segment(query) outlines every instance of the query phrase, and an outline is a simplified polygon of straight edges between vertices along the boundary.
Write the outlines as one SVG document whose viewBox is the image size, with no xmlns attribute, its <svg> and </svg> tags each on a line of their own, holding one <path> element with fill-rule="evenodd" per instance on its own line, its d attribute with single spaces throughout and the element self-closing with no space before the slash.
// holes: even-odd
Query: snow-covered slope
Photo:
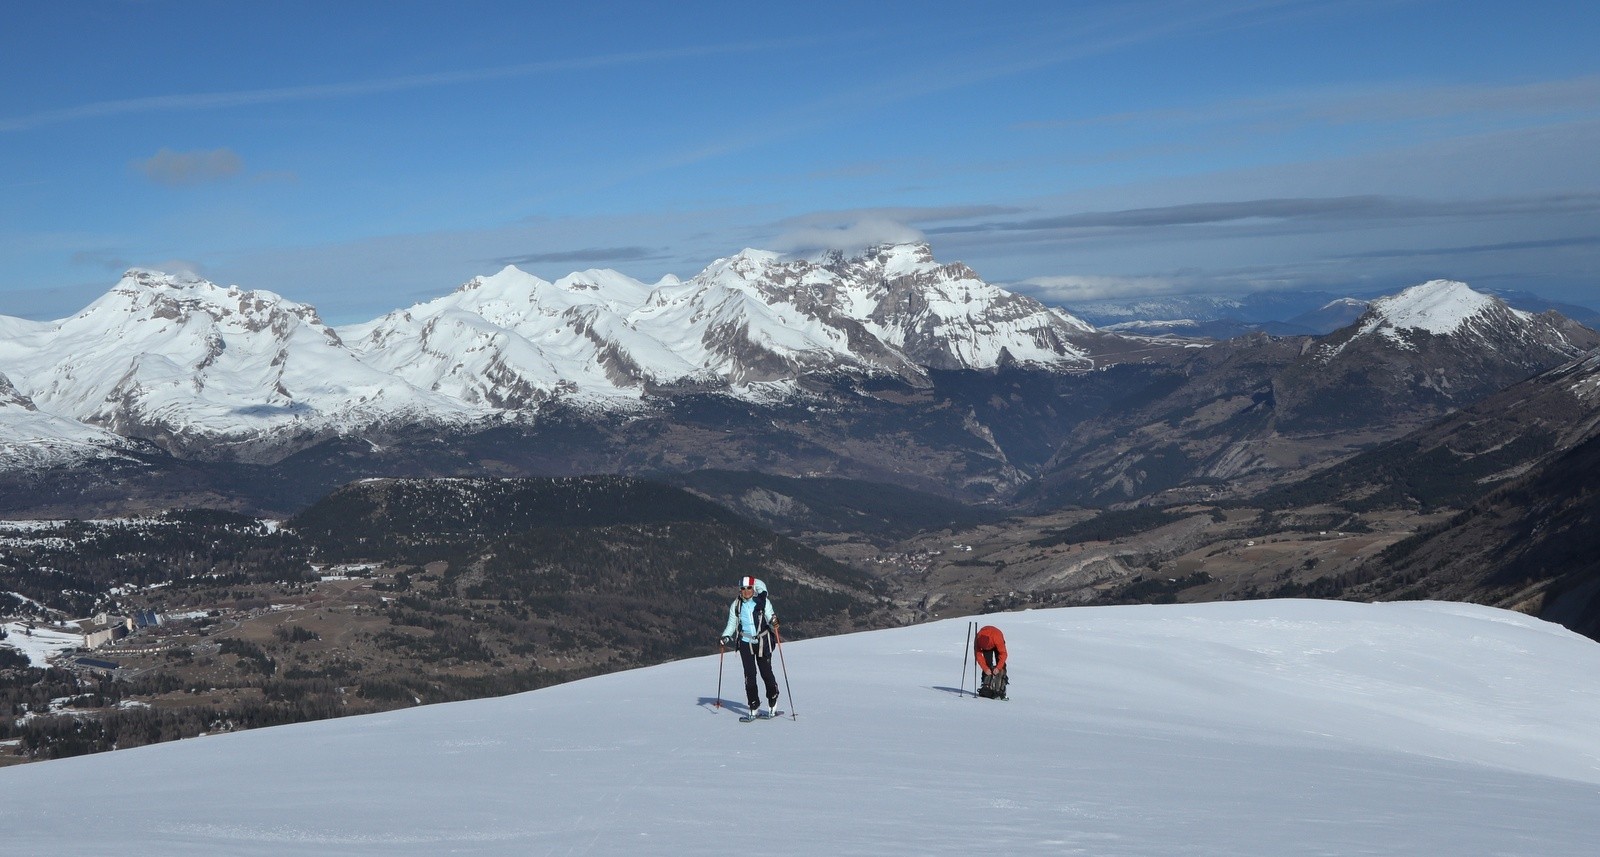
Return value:
<svg viewBox="0 0 1600 857">
<path fill-rule="evenodd" d="M 1432 280 L 1370 303 L 1351 334 L 1325 346 L 1334 354 L 1347 347 L 1351 342 L 1370 337 L 1381 337 L 1399 349 L 1417 350 L 1422 336 L 1445 337 L 1476 342 L 1486 347 L 1516 347 L 1528 342 L 1542 342 L 1557 346 L 1567 341 L 1562 329 L 1547 317 L 1514 309 L 1498 298 L 1474 290 L 1464 283 L 1447 280 Z M 1570 356 L 1576 356 L 1587 349 L 1573 344 Z"/>
<path fill-rule="evenodd" d="M 75 463 L 87 460 L 118 456 L 128 443 L 116 434 L 76 421 L 41 412 L 30 399 L 20 393 L 5 375 L 0 374 L 0 461 L 11 467 L 38 467 Z"/>
<path fill-rule="evenodd" d="M 966 619 L 784 645 L 778 665 L 793 693 L 779 704 L 799 716 L 744 725 L 716 700 L 719 661 L 707 657 L 500 698 L 226 735 L 0 770 L 8 846 L 18 853 L 102 853 L 129 848 L 166 855 L 683 854 L 687 853 L 832 854 L 1357 855 L 1579 855 L 1591 853 L 1600 825 L 1593 809 L 1600 778 L 1600 647 L 1561 628 L 1504 611 L 1456 604 L 1277 601 L 1184 606 L 1055 609 L 986 617 L 1006 631 L 1012 655 L 1011 702 L 962 696 Z M 724 665 L 722 698 L 729 705 L 740 696 L 737 662 Z"/>
<path fill-rule="evenodd" d="M 1496 306 L 1497 298 L 1470 289 L 1465 283 L 1446 280 L 1433 280 L 1405 290 L 1401 294 L 1376 300 L 1370 306 L 1376 310 L 1373 328 L 1381 325 L 1393 329 L 1418 329 L 1439 335 L 1457 332 L 1471 320 L 1482 317 Z M 1516 316 L 1525 319 L 1532 315 L 1510 310 Z"/>
<path fill-rule="evenodd" d="M 661 344 L 630 329 L 625 314 L 649 297 L 649 287 L 615 272 L 593 271 L 569 276 L 553 284 L 509 266 L 495 275 L 473 279 L 449 295 L 369 322 L 340 329 L 340 335 L 365 362 L 424 388 L 468 402 L 504 409 L 532 407 L 557 396 L 604 399 L 622 394 L 637 397 L 636 386 L 643 380 L 662 380 L 690 373 L 693 369 Z"/>
<path fill-rule="evenodd" d="M 777 254 L 750 249 L 712 263 L 705 271 L 674 289 L 662 291 L 636 314 L 640 326 L 665 341 L 673 342 L 691 363 L 702 366 L 736 385 L 785 380 L 809 372 L 848 371 L 910 375 L 921 372 L 914 362 L 865 331 L 858 319 L 844 314 L 830 302 L 818 299 L 818 290 L 831 284 L 832 278 L 811 262 L 783 263 Z"/>
<path fill-rule="evenodd" d="M 459 401 L 421 390 L 356 358 L 310 308 L 272 293 L 221 287 L 202 280 L 134 269 L 106 294 L 75 316 L 31 329 L 0 347 L 0 367 L 40 411 L 130 436 L 186 438 L 194 445 L 247 441 L 284 431 L 334 428 L 401 416 L 446 418 L 470 416 L 470 409 Z"/>
</svg>

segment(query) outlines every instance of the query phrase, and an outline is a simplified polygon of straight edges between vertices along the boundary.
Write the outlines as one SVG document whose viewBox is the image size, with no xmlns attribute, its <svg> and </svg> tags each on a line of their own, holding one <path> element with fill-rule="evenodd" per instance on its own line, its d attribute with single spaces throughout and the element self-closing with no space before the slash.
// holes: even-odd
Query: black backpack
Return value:
<svg viewBox="0 0 1600 857">
<path fill-rule="evenodd" d="M 1002 670 L 982 676 L 978 696 L 986 698 L 998 698 L 1003 699 L 1007 697 L 1008 678 L 1006 671 Z"/>
</svg>

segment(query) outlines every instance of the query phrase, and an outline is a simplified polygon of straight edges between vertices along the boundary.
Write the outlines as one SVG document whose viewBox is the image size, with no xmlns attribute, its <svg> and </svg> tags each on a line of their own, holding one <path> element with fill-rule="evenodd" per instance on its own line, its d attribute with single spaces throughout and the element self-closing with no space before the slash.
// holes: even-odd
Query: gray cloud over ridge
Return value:
<svg viewBox="0 0 1600 857">
<path fill-rule="evenodd" d="M 1022 220 L 936 227 L 926 230 L 930 235 L 981 232 L 1018 232 L 1110 228 L 1148 228 L 1235 222 L 1246 220 L 1366 219 L 1424 219 L 1502 215 L 1600 213 L 1600 193 L 1579 193 L 1496 199 L 1441 201 L 1396 198 L 1380 195 L 1363 195 L 1314 198 L 1272 198 L 1224 202 L 1188 203 L 1157 207 L 1078 213 Z"/>
<path fill-rule="evenodd" d="M 1340 255 L 1334 258 L 1347 259 L 1382 259 L 1455 255 L 1462 254 L 1504 252 L 1509 251 L 1555 249 L 1574 247 L 1589 247 L 1600 246 L 1600 233 L 1580 236 L 1445 247 L 1378 250 Z"/>
</svg>

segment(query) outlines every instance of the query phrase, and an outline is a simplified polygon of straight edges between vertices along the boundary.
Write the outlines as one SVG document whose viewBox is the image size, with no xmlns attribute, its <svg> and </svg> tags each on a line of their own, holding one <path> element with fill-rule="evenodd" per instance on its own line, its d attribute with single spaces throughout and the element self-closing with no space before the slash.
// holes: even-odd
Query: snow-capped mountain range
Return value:
<svg viewBox="0 0 1600 857">
<path fill-rule="evenodd" d="M 0 371 L 37 410 L 124 436 L 170 440 L 183 449 L 186 440 L 211 445 L 238 443 L 276 432 L 315 429 L 324 425 L 355 425 L 390 418 L 466 415 L 470 409 L 452 398 L 410 385 L 362 361 L 312 309 L 265 291 L 251 291 L 147 271 L 130 271 L 112 290 L 69 319 L 37 324 L 0 344 Z"/>
<path fill-rule="evenodd" d="M 273 293 L 144 270 L 131 270 L 109 292 L 72 317 L 48 323 L 0 317 L 0 460 L 6 470 L 152 448 L 190 460 L 270 461 L 324 439 L 415 427 L 466 431 L 532 420 L 556 406 L 589 414 L 640 413 L 687 394 L 713 393 L 755 407 L 806 400 L 816 379 L 883 379 L 908 390 L 929 388 L 936 370 L 988 371 L 1007 365 L 1071 374 L 1130 360 L 1150 362 L 1155 340 L 1103 332 L 1066 312 L 991 285 L 962 263 L 938 263 L 926 243 L 876 246 L 861 255 L 795 259 L 753 249 L 717 261 L 687 281 L 668 276 L 650 285 L 609 269 L 584 271 L 550 282 L 511 267 L 470 281 L 445 296 L 359 324 L 331 328 L 313 308 Z M 1373 303 L 1359 323 L 1328 336 L 1316 348 L 1330 361 L 1364 341 L 1410 345 L 1446 341 L 1473 366 L 1509 360 L 1522 377 L 1580 354 L 1595 343 L 1593 332 L 1553 314 L 1534 316 L 1455 282 L 1433 281 Z M 986 425 L 972 415 L 963 429 L 1006 464 L 995 433 L 1018 430 Z"/>
<path fill-rule="evenodd" d="M 385 422 L 467 423 L 529 413 L 554 400 L 602 409 L 626 409 L 650 394 L 677 389 L 716 390 L 755 400 L 792 394 L 795 380 L 814 374 L 888 375 L 916 383 L 931 369 L 991 369 L 1005 362 L 1068 370 L 1090 368 L 1093 360 L 1071 339 L 1094 331 L 1073 316 L 990 285 L 963 264 L 938 264 L 926 244 L 880 246 L 859 257 L 792 260 L 753 249 L 716 262 L 686 282 L 670 276 L 650 286 L 609 269 L 580 272 L 551 283 L 512 267 L 468 282 L 449 295 L 360 324 L 333 329 L 311 307 L 280 296 L 150 271 L 130 270 L 111 291 L 71 318 L 46 323 L 0 318 L 0 369 L 6 449 L 22 449 L 32 441 L 71 438 L 116 448 L 116 437 L 146 438 L 191 455 L 219 456 L 283 435 L 330 435 Z"/>
</svg>

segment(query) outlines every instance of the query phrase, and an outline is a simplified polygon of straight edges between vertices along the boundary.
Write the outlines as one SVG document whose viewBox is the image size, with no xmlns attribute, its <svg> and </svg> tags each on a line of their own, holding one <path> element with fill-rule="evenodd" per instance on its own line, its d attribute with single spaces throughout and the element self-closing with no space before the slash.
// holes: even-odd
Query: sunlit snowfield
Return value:
<svg viewBox="0 0 1600 857">
<path fill-rule="evenodd" d="M 1590 855 L 1600 833 L 1600 646 L 1554 625 L 1507 612 L 1463 605 L 1272 601 L 1205 605 L 1059 609 L 983 617 L 1006 631 L 1012 653 L 1011 702 L 962 696 L 966 617 L 907 628 L 785 644 L 779 665 L 794 693 L 779 704 L 798 717 L 743 724 L 735 718 L 743 692 L 737 659 L 728 659 L 718 709 L 716 656 L 587 680 L 516 696 L 254 731 L 0 770 L 0 816 L 12 854 L 106 853 L 129 848 L 162 855 L 888 854 L 1293 855 Z"/>
</svg>

